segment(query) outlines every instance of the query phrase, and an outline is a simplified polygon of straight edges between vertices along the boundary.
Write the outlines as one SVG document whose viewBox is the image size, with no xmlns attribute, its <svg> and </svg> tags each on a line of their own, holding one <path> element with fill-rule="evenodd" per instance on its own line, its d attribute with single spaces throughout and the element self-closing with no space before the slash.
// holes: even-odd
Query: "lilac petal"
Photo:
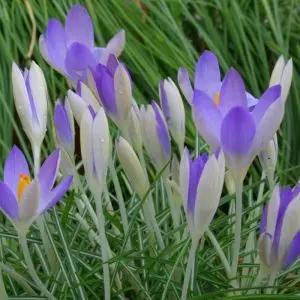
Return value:
<svg viewBox="0 0 300 300">
<path fill-rule="evenodd" d="M 200 57 L 197 63 L 195 73 L 195 79 L 194 88 L 198 90 L 202 90 L 212 98 L 216 97 L 215 96 L 216 92 L 218 92 L 221 85 L 221 81 L 219 65 L 217 57 L 210 51 L 205 50 Z"/>
<path fill-rule="evenodd" d="M 187 101 L 192 105 L 193 97 L 193 90 L 189 77 L 188 71 L 184 68 L 183 67 L 179 69 L 178 74 L 178 83 L 182 92 L 184 95 Z"/>
<path fill-rule="evenodd" d="M 262 118 L 264 114 L 267 110 L 274 102 L 275 101 L 280 98 L 281 90 L 281 88 L 279 84 L 268 89 L 261 97 L 254 109 L 252 113 L 252 115 L 254 119 L 256 124 L 258 124 Z"/>
<path fill-rule="evenodd" d="M 300 191 L 300 183 L 299 183 L 294 187 L 293 192 L 293 198 L 297 197 L 299 195 Z"/>
<path fill-rule="evenodd" d="M 235 69 L 231 68 L 227 73 L 222 84 L 220 92 L 220 111 L 224 117 L 232 108 L 236 106 L 240 106 L 247 109 L 247 99 L 244 84 L 242 79 L 238 72 Z"/>
<path fill-rule="evenodd" d="M 38 210 L 38 214 L 40 215 L 44 213 L 47 210 L 53 207 L 63 196 L 69 188 L 71 185 L 73 178 L 73 176 L 67 176 L 64 180 L 53 189 L 48 196 L 47 200 L 45 202 L 41 203 L 41 205 Z"/>
<path fill-rule="evenodd" d="M 80 77 L 79 75 L 78 77 L 78 72 L 84 72 L 89 68 L 95 68 L 96 66 L 96 61 L 93 56 L 91 51 L 85 45 L 78 43 L 73 43 L 69 48 L 66 55 L 65 64 L 66 69 L 69 75 L 74 78 Z"/>
<path fill-rule="evenodd" d="M 56 132 L 58 136 L 60 141 L 65 144 L 68 144 L 73 141 L 73 134 L 67 113 L 63 104 L 59 101 L 58 101 L 55 106 L 54 115 L 54 122 L 56 130 Z"/>
<path fill-rule="evenodd" d="M 193 161 L 191 162 L 190 167 L 190 173 L 189 178 L 190 178 L 188 195 L 187 208 L 188 213 L 194 215 L 196 197 L 198 184 L 203 170 L 206 163 L 208 159 L 208 156 L 209 155 L 205 154 L 198 157 Z"/>
<path fill-rule="evenodd" d="M 105 62 L 102 62 L 102 58 L 105 54 L 106 56 L 106 49 L 101 47 L 95 47 L 92 49 L 92 53 L 97 63 L 99 63 L 106 64 L 107 60 L 107 58 Z"/>
<path fill-rule="evenodd" d="M 48 195 L 53 186 L 57 176 L 59 168 L 60 158 L 61 154 L 59 149 L 57 149 L 49 156 L 43 164 L 39 172 L 38 176 L 40 183 L 40 187 L 41 203 L 43 203 L 48 199 L 49 195 Z"/>
<path fill-rule="evenodd" d="M 54 66 L 62 71 L 66 70 L 65 69 L 65 58 L 67 49 L 66 42 L 65 32 L 63 27 L 59 21 L 55 19 L 51 19 L 48 24 L 47 29 L 45 35 L 45 42 L 47 47 L 47 51 L 48 57 L 50 61 Z"/>
<path fill-rule="evenodd" d="M 170 110 L 169 108 L 167 96 L 164 87 L 164 80 L 161 80 L 159 84 L 159 92 L 161 105 L 162 109 L 167 121 L 169 120 L 170 116 Z"/>
<path fill-rule="evenodd" d="M 107 62 L 107 68 L 113 76 L 114 73 L 115 75 L 115 72 L 119 64 L 119 62 L 117 58 L 114 54 L 110 54 Z"/>
<path fill-rule="evenodd" d="M 93 73 L 94 79 L 95 80 L 97 89 L 101 99 L 102 104 L 107 112 L 111 114 L 116 116 L 117 114 L 117 109 L 115 97 L 114 83 L 114 79 L 108 70 L 104 67 L 100 65 L 97 67 L 97 71 Z"/>
<path fill-rule="evenodd" d="M 0 209 L 8 216 L 13 219 L 17 219 L 18 217 L 18 203 L 16 197 L 11 189 L 8 185 L 3 182 L 0 182 Z"/>
<path fill-rule="evenodd" d="M 245 176 L 252 159 L 250 150 L 251 150 L 252 145 L 256 130 L 254 121 L 251 115 L 248 110 L 242 107 L 233 107 L 228 113 L 223 120 L 221 127 L 221 133 L 220 135 L 221 145 L 225 155 L 228 167 L 236 179 L 238 175 L 241 180 Z"/>
<path fill-rule="evenodd" d="M 164 154 L 169 158 L 171 153 L 171 149 L 170 138 L 168 132 L 167 126 L 159 107 L 154 100 L 153 102 L 152 100 L 152 107 L 155 113 L 156 125 L 156 129 L 157 135 L 159 139 L 161 145 L 164 151 Z"/>
<path fill-rule="evenodd" d="M 5 162 L 4 171 L 4 183 L 8 185 L 12 191 L 15 197 L 17 197 L 17 191 L 20 179 L 21 174 L 25 175 L 30 176 L 28 165 L 25 157 L 21 150 L 16 146 L 14 145 Z"/>
<path fill-rule="evenodd" d="M 257 99 L 249 93 L 247 92 L 246 91 L 247 103 L 249 111 L 252 111 L 258 102 L 258 99 Z"/>
<path fill-rule="evenodd" d="M 193 118 L 196 125 L 197 129 L 201 135 L 206 141 L 210 146 L 212 151 L 215 151 L 219 146 L 219 140 L 221 124 L 221 115 L 218 109 L 209 96 L 205 93 L 201 91 L 195 90 L 192 109 L 193 109 Z"/>
<path fill-rule="evenodd" d="M 74 5 L 68 13 L 66 20 L 65 28 L 68 47 L 74 42 L 78 42 L 84 45 L 90 49 L 94 47 L 94 33 L 92 21 L 87 11 L 83 6 L 79 5 Z"/>
<path fill-rule="evenodd" d="M 300 232 L 298 232 L 294 237 L 288 249 L 287 256 L 286 254 L 284 265 L 283 267 L 285 268 L 287 267 L 295 261 L 300 255 Z"/>
</svg>

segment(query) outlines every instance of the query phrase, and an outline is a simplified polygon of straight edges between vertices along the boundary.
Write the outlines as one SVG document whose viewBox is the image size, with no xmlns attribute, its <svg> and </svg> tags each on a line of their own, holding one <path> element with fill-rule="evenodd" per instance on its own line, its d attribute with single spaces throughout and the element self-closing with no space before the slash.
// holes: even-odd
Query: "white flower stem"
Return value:
<svg viewBox="0 0 300 300">
<path fill-rule="evenodd" d="M 109 266 L 107 262 L 108 261 L 110 256 L 109 251 L 109 246 L 106 235 L 105 228 L 105 220 L 103 212 L 102 203 L 101 192 L 97 191 L 99 192 L 94 193 L 96 204 L 97 213 L 99 228 L 99 235 L 101 246 L 102 259 L 103 275 L 104 286 L 105 300 L 109 300 L 111 299 L 110 282 L 110 277 Z"/>
<path fill-rule="evenodd" d="M 34 281 L 37 287 L 47 298 L 52 300 L 56 300 L 56 299 L 48 290 L 39 278 L 35 270 L 35 268 L 31 258 L 30 253 L 27 242 L 26 236 L 26 232 L 24 232 L 18 231 L 20 244 L 23 252 L 26 264 L 28 268 L 29 273 Z"/>
<path fill-rule="evenodd" d="M 235 226 L 235 230 L 234 245 L 232 255 L 231 276 L 232 278 L 236 277 L 238 265 L 241 240 L 242 219 L 242 202 L 243 182 L 241 181 L 235 180 L 236 199 L 235 212 L 235 221 L 236 219 Z"/>
<path fill-rule="evenodd" d="M 187 299 L 188 285 L 189 287 L 190 278 L 195 261 L 195 256 L 198 243 L 198 241 L 192 241 L 192 243 L 189 254 L 188 261 L 186 268 L 184 279 L 183 287 L 182 289 L 181 300 L 185 300 Z"/>
</svg>

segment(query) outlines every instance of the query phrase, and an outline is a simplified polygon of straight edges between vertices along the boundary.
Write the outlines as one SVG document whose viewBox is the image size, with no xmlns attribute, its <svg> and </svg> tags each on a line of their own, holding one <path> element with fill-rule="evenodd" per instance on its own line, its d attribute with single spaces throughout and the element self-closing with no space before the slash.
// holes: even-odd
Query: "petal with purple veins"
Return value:
<svg viewBox="0 0 300 300">
<path fill-rule="evenodd" d="M 25 175 L 30 176 L 28 165 L 25 157 L 21 150 L 16 146 L 14 145 L 5 162 L 4 169 L 4 181 L 10 188 L 15 196 L 16 198 L 17 196 L 17 191 L 20 179 L 21 174 Z"/>
<path fill-rule="evenodd" d="M 244 84 L 242 79 L 239 73 L 235 69 L 231 68 L 227 73 L 223 81 L 220 91 L 220 111 L 224 117 L 233 107 L 240 106 L 244 108 L 248 108 L 246 93 Z"/>
<path fill-rule="evenodd" d="M 92 21 L 87 11 L 83 6 L 79 5 L 74 5 L 68 13 L 66 20 L 65 29 L 67 41 L 68 46 L 75 42 L 79 42 L 89 48 L 94 47 L 94 31 Z"/>
<path fill-rule="evenodd" d="M 197 129 L 202 136 L 210 146 L 212 151 L 215 151 L 219 146 L 220 140 L 219 142 L 221 123 L 221 115 L 218 109 L 209 96 L 205 93 L 201 91 L 195 90 L 192 109 L 193 109 L 193 118 L 196 125 Z"/>
<path fill-rule="evenodd" d="M 300 232 L 298 232 L 294 237 L 290 245 L 289 246 L 285 259 L 284 264 L 282 267 L 285 268 L 287 267 L 295 261 L 300 255 L 300 246 L 299 248 L 300 242 Z"/>
<path fill-rule="evenodd" d="M 18 212 L 19 208 L 18 207 L 18 203 L 16 198 L 14 194 L 9 186 L 3 182 L 0 182 L 0 208 L 6 215 L 12 219 L 17 219 L 18 217 Z"/>
<path fill-rule="evenodd" d="M 194 89 L 201 90 L 208 94 L 211 98 L 215 98 L 214 97 L 217 91 L 218 92 L 221 85 L 221 79 L 219 65 L 217 57 L 210 51 L 205 50 L 200 57 L 197 63 L 195 73 L 195 80 Z"/>
</svg>

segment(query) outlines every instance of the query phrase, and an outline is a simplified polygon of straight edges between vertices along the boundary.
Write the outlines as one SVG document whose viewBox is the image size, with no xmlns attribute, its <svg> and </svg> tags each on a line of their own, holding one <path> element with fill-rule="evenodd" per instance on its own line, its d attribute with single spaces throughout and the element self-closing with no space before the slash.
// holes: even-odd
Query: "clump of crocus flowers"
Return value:
<svg viewBox="0 0 300 300">
<path fill-rule="evenodd" d="M 163 251 L 171 241 L 164 239 L 161 226 L 156 217 L 158 213 L 153 202 L 150 171 L 159 174 L 167 196 L 170 215 L 166 222 L 171 223 L 175 231 L 174 239 L 177 244 L 190 237 L 191 247 L 184 278 L 181 299 L 187 299 L 191 274 L 196 262 L 195 257 L 200 242 L 206 234 L 219 256 L 232 287 L 241 289 L 243 282 L 237 279 L 241 271 L 238 267 L 240 255 L 243 205 L 243 182 L 254 159 L 259 156 L 264 172 L 267 176 L 272 194 L 263 212 L 257 246 L 261 269 L 254 284 L 256 286 L 269 275 L 272 285 L 278 273 L 296 260 L 299 255 L 299 184 L 294 188 L 284 188 L 273 183 L 278 151 L 277 132 L 284 115 L 284 109 L 292 79 L 292 60 L 285 63 L 283 57 L 278 60 L 270 80 L 270 87 L 257 99 L 246 91 L 243 80 L 237 70 L 230 68 L 222 80 L 217 56 L 207 50 L 202 53 L 196 65 L 193 88 L 186 68 L 181 68 L 178 73 L 178 84 L 192 111 L 192 116 L 186 115 L 180 92 L 172 78 L 162 79 L 158 86 L 160 105 L 154 100 L 147 105 L 138 106 L 132 94 L 134 87 L 129 71 L 119 57 L 125 45 L 125 34 L 123 29 L 113 37 L 104 48 L 95 46 L 93 26 L 89 15 L 84 7 L 75 4 L 68 13 L 64 27 L 57 19 L 51 19 L 44 34 L 40 38 L 40 49 L 44 58 L 52 67 L 65 76 L 70 85 L 66 98 L 57 100 L 53 116 L 56 133 L 56 142 L 58 149 L 53 151 L 40 168 L 41 147 L 46 133 L 48 106 L 46 81 L 42 71 L 34 61 L 28 70 L 22 70 L 14 63 L 12 69 L 12 80 L 16 109 L 32 149 L 33 167 L 31 172 L 24 155 L 17 145 L 13 147 L 5 163 L 3 180 L 0 184 L 0 208 L 16 227 L 30 273 L 40 291 L 50 299 L 56 299 L 40 280 L 33 266 L 26 241 L 26 236 L 33 222 L 40 219 L 39 228 L 43 233 L 43 215 L 61 199 L 70 187 L 83 196 L 75 201 L 78 220 L 86 227 L 80 214 L 85 208 L 93 223 L 96 242 L 100 246 L 102 257 L 104 296 L 106 300 L 111 299 L 112 267 L 107 262 L 114 256 L 106 235 L 104 208 L 112 207 L 111 203 L 103 204 L 107 186 L 107 173 L 112 176 L 118 200 L 123 234 L 127 235 L 129 224 L 126 202 L 121 190 L 112 153 L 115 146 L 120 165 L 132 189 L 140 199 L 143 217 L 151 245 Z M 231 182 L 231 193 L 236 193 L 236 201 L 231 203 L 234 214 L 234 242 L 227 256 L 210 228 L 219 205 L 225 177 L 227 183 Z M 188 116 L 193 118 L 196 129 L 209 147 L 209 152 L 190 151 L 185 143 L 185 123 Z M 81 157 L 84 169 L 84 178 L 94 199 L 92 204 L 86 196 L 75 163 L 75 136 L 74 117 L 80 129 Z M 115 126 L 121 134 L 113 141 L 109 126 Z M 114 276 L 115 284 L 121 289 L 122 283 L 118 275 Z M 62 178 L 60 184 L 55 184 L 57 177 Z M 131 250 L 132 245 L 128 240 L 127 249 Z"/>
</svg>

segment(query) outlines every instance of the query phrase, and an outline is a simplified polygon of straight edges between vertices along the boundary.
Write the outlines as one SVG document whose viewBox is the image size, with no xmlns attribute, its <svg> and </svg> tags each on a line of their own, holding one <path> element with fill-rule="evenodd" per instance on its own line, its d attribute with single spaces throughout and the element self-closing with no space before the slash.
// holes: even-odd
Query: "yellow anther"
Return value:
<svg viewBox="0 0 300 300">
<path fill-rule="evenodd" d="M 218 108 L 220 104 L 220 92 L 216 92 L 215 96 L 213 100 L 213 102 Z"/>
<path fill-rule="evenodd" d="M 19 180 L 18 188 L 17 189 L 17 193 L 18 201 L 20 201 L 23 193 L 24 191 L 31 182 L 30 176 L 23 174 L 19 174 L 20 179 Z"/>
</svg>

